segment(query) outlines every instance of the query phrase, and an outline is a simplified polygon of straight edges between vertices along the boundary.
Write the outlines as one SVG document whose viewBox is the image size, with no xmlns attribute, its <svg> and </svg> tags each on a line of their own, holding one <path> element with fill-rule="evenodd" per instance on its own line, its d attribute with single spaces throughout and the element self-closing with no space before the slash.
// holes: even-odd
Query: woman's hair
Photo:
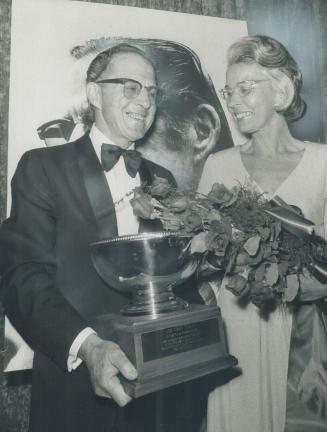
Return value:
<svg viewBox="0 0 327 432">
<path fill-rule="evenodd" d="M 227 55 L 227 59 L 228 67 L 237 63 L 255 63 L 267 69 L 269 74 L 273 78 L 278 79 L 283 74 L 288 77 L 293 87 L 294 95 L 291 101 L 280 111 L 288 121 L 294 121 L 302 117 L 306 109 L 306 105 L 300 95 L 302 84 L 302 74 L 297 63 L 283 45 L 275 39 L 267 36 L 257 35 L 242 38 L 235 42 L 229 49 Z"/>
</svg>

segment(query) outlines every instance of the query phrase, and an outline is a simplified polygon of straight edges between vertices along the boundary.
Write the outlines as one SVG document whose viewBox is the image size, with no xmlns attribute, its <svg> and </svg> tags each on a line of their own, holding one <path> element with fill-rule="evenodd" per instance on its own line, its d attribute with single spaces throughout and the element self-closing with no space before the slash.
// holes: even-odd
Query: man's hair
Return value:
<svg viewBox="0 0 327 432">
<path fill-rule="evenodd" d="M 135 46 L 125 43 L 121 43 L 106 50 L 100 53 L 93 59 L 88 68 L 86 76 L 86 82 L 93 82 L 97 80 L 106 69 L 112 60 L 113 56 L 120 54 L 131 53 L 137 54 L 141 56 L 147 60 L 151 64 L 152 64 L 151 60 L 147 58 L 144 52 L 140 49 Z"/>
<path fill-rule="evenodd" d="M 306 105 L 300 95 L 302 84 L 302 74 L 298 65 L 286 48 L 274 38 L 260 35 L 243 37 L 230 46 L 227 56 L 228 66 L 239 63 L 255 63 L 268 70 L 268 72 L 276 70 L 287 76 L 290 80 L 294 89 L 294 96 L 292 101 L 288 107 L 282 113 L 288 121 L 294 121 L 302 117 L 305 111 Z"/>
<path fill-rule="evenodd" d="M 168 131 L 166 138 L 166 145 L 175 151 L 181 137 L 196 117 L 196 110 L 200 104 L 209 104 L 213 106 L 219 117 L 221 125 L 221 131 L 220 136 L 213 151 L 219 150 L 233 146 L 233 141 L 225 114 L 210 77 L 203 69 L 196 53 L 188 47 L 180 43 L 158 39 L 107 38 L 102 38 L 95 40 L 90 40 L 85 45 L 74 47 L 71 52 L 74 57 L 78 59 L 94 52 L 101 52 L 97 57 L 101 57 L 101 53 L 105 53 L 111 49 L 116 49 L 116 46 L 128 46 L 140 50 L 143 54 L 153 65 L 156 72 L 158 85 L 163 91 L 163 98 L 157 109 L 157 116 L 162 116 L 165 120 Z M 88 112 L 83 121 L 89 122 L 93 119 L 87 119 Z M 93 60 L 89 68 L 93 67 Z"/>
</svg>

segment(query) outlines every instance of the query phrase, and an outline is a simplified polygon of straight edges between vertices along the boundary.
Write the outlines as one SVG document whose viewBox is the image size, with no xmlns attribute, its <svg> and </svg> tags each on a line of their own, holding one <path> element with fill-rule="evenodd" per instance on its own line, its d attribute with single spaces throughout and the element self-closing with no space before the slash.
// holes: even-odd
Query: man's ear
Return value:
<svg viewBox="0 0 327 432">
<path fill-rule="evenodd" d="M 211 104 L 200 104 L 197 108 L 194 114 L 194 121 L 193 125 L 195 129 L 196 135 L 196 139 L 194 145 L 194 163 L 198 164 L 206 159 L 208 155 L 212 152 L 218 140 L 220 134 L 221 128 L 220 120 L 218 114 Z"/>
<path fill-rule="evenodd" d="M 102 107 L 102 101 L 101 92 L 99 86 L 94 82 L 89 82 L 88 84 L 87 82 L 86 90 L 87 98 L 90 104 L 91 105 L 96 108 L 101 109 Z"/>
</svg>

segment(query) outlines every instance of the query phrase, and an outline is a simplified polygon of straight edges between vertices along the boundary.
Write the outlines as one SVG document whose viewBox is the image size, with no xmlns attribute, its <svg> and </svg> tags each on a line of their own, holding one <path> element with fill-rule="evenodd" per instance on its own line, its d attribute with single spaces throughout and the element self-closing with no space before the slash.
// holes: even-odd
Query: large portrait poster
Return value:
<svg viewBox="0 0 327 432">
<path fill-rule="evenodd" d="M 24 152 L 33 148 L 47 145 L 62 144 L 76 138 L 85 132 L 86 126 L 81 120 L 86 101 L 85 90 L 85 73 L 90 62 L 98 52 L 122 41 L 134 43 L 152 55 L 157 68 L 159 85 L 168 88 L 171 94 L 178 94 L 181 89 L 171 87 L 181 85 L 182 80 L 191 80 L 197 92 L 206 91 L 208 100 L 205 106 L 218 111 L 222 123 L 228 122 L 230 131 L 221 138 L 221 149 L 224 145 L 223 140 L 233 139 L 235 146 L 243 140 L 234 127 L 223 102 L 219 98 L 219 89 L 224 87 L 227 47 L 238 38 L 247 34 L 246 22 L 146 9 L 64 0 L 13 0 L 11 47 L 8 157 L 8 186 L 20 158 Z M 177 156 L 172 142 L 165 148 L 166 140 L 150 139 L 144 145 L 146 156 L 168 167 L 181 184 L 192 180 L 184 175 L 192 173 L 185 165 L 187 158 Z M 7 320 L 6 325 L 6 337 L 8 345 L 7 371 L 31 368 L 32 353 Z M 183 56 L 184 73 L 180 80 L 175 79 L 172 59 L 179 54 Z M 214 143 L 204 156 L 217 149 L 218 144 Z M 8 211 L 10 208 L 10 187 L 8 193 Z"/>
</svg>

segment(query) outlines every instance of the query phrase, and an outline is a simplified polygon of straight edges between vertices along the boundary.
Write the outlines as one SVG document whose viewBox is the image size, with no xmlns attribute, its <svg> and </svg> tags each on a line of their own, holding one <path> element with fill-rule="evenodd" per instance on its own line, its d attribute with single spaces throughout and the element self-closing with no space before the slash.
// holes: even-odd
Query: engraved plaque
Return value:
<svg viewBox="0 0 327 432">
<path fill-rule="evenodd" d="M 146 333 L 142 335 L 142 341 L 143 359 L 145 362 L 192 350 L 220 342 L 219 327 L 218 329 L 217 319 L 211 319 L 206 321 L 171 327 L 162 330 L 158 330 Z"/>
</svg>

